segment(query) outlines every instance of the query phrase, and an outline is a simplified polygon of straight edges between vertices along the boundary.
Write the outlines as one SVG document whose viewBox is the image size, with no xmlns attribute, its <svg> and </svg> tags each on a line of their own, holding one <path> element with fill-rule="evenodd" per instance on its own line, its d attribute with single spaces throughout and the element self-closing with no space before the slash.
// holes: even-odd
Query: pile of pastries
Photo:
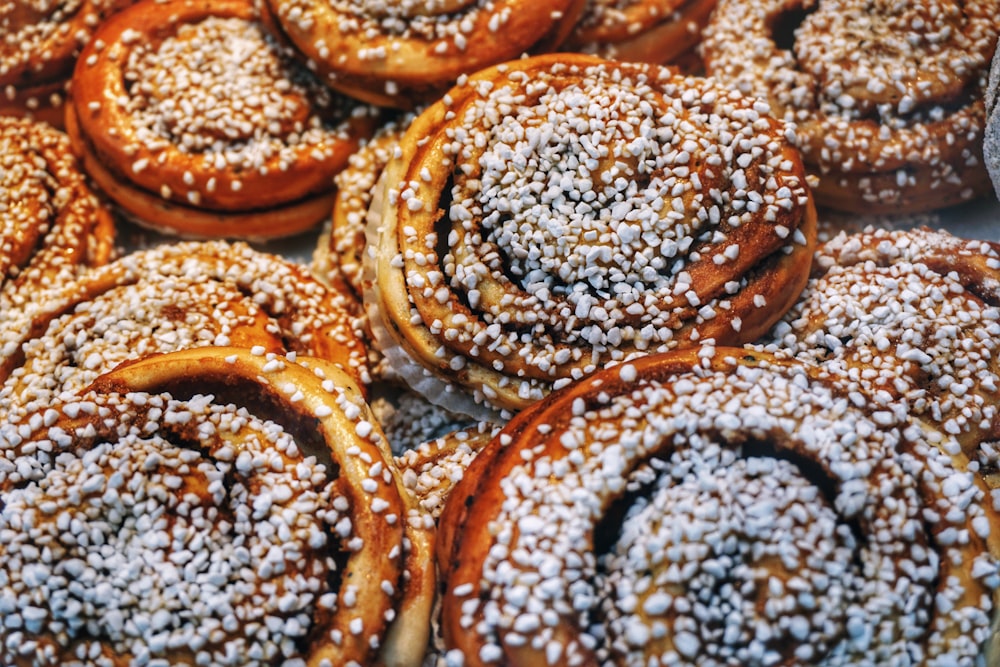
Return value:
<svg viewBox="0 0 1000 667">
<path fill-rule="evenodd" d="M 1000 1 L 690 0 L 87 0 L 70 3 L 11 2 L 0 8 L 0 524 L 0 665 L 268 665 L 438 667 L 521 665 L 995 665 L 1000 656 L 1000 242 L 958 237 L 938 225 L 1000 192 L 996 163 Z"/>
</svg>

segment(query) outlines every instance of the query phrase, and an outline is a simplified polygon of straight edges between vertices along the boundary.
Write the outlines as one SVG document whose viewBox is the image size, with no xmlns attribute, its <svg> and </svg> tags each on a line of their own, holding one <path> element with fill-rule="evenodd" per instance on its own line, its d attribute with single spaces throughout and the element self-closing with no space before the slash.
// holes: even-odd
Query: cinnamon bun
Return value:
<svg viewBox="0 0 1000 667">
<path fill-rule="evenodd" d="M 537 53 L 555 50 L 564 40 L 583 11 L 586 0 L 408 0 L 404 2 L 384 2 L 380 0 L 267 0 L 274 22 L 331 87 L 359 99 L 381 106 L 412 108 L 415 104 L 433 102 L 461 76 L 532 52 Z"/>
<path fill-rule="evenodd" d="M 99 377 L 84 393 L 55 402 L 21 428 L 0 425 L 0 444 L 10 465 L 0 470 L 0 524 L 6 537 L 0 546 L 5 622 L 0 629 L 0 659 L 7 665 L 98 665 L 135 663 L 276 665 L 419 665 L 426 645 L 429 604 L 413 605 L 413 581 L 434 581 L 430 560 L 419 570 L 408 570 L 406 505 L 362 396 L 349 377 L 326 368 L 322 372 L 278 355 L 256 355 L 240 348 L 212 348 L 148 358 Z M 412 634 L 394 637 L 395 626 L 408 625 Z"/>
<path fill-rule="evenodd" d="M 299 265 L 239 243 L 211 242 L 183 242 L 131 253 L 103 267 L 91 271 L 59 289 L 36 295 L 37 307 L 32 313 L 0 322 L 0 417 L 16 421 L 22 411 L 37 412 L 61 393 L 79 391 L 98 376 L 124 362 L 154 353 L 209 346 L 234 346 L 266 352 L 308 355 L 334 363 L 363 387 L 370 379 L 365 350 L 337 294 L 324 287 Z"/>
<path fill-rule="evenodd" d="M 558 392 L 517 416 L 477 458 L 450 497 L 440 521 L 439 544 L 443 586 L 442 627 L 446 644 L 466 666 L 543 664 L 634 665 L 810 664 L 815 666 L 877 664 L 995 664 L 1000 534 L 996 509 L 958 450 L 950 455 L 947 440 L 936 447 L 920 427 L 877 405 L 854 403 L 809 367 L 736 348 L 706 348 L 649 356 L 606 369 Z"/>
<path fill-rule="evenodd" d="M 766 349 L 820 365 L 825 375 L 843 384 L 850 393 L 868 395 L 881 409 L 905 412 L 954 438 L 995 489 L 1000 487 L 1000 350 L 1000 246 L 994 243 L 964 240 L 943 232 L 917 229 L 908 231 L 873 230 L 836 236 L 818 249 L 813 276 L 799 300 L 765 339 Z"/>
<path fill-rule="evenodd" d="M 807 279 L 815 235 L 815 213 L 799 154 L 788 141 L 788 128 L 768 115 L 766 105 L 727 90 L 707 79 L 682 77 L 656 65 L 618 63 L 580 54 L 555 54 L 520 60 L 477 73 L 415 119 L 383 174 L 383 185 L 372 206 L 369 245 L 374 249 L 372 294 L 366 299 L 380 347 L 396 371 L 428 398 L 487 420 L 498 411 L 517 411 L 558 387 L 608 364 L 709 339 L 734 344 L 751 341 L 766 331 L 795 300 Z"/>
<path fill-rule="evenodd" d="M 84 49 L 74 71 L 72 103 L 67 110 L 67 129 L 88 173 L 130 218 L 158 231 L 193 237 L 265 239 L 291 235 L 320 224 L 329 214 L 333 197 L 332 179 L 375 126 L 374 110 L 331 93 L 266 31 L 249 0 L 226 0 L 210 3 L 187 0 L 143 0 L 106 20 Z"/>
<path fill-rule="evenodd" d="M 82 47 L 91 37 L 96 27 L 107 15 L 129 4 L 132 0 L 80 0 L 72 2 L 32 2 L 28 0 L 16 0 L 0 6 L 0 114 L 29 118 L 48 123 L 58 128 L 63 126 L 64 106 L 68 85 L 76 59 Z"/>
<path fill-rule="evenodd" d="M 587 9 L 567 40 L 565 50 L 576 50 L 616 60 L 670 64 L 685 63 L 701 40 L 701 34 L 716 4 L 716 0 L 588 0 Z"/>
<path fill-rule="evenodd" d="M 983 195 L 990 187 L 981 152 L 985 120 L 983 96 L 988 66 L 1000 33 L 1000 4 L 997 0 L 874 2 L 858 0 L 768 0 L 750 3 L 737 0 L 721 0 L 704 35 L 702 47 L 707 73 L 725 84 L 770 101 L 776 115 L 795 123 L 804 160 L 820 181 L 815 193 L 819 204 L 845 210 L 874 213 L 915 212 L 945 207 Z"/>
<path fill-rule="evenodd" d="M 114 254 L 115 228 L 110 212 L 89 187 L 64 134 L 44 123 L 0 116 L 0 207 L 3 211 L 0 221 L 0 320 L 13 320 L 16 312 L 30 308 L 39 291 L 66 283 L 88 268 L 108 262 Z"/>
</svg>

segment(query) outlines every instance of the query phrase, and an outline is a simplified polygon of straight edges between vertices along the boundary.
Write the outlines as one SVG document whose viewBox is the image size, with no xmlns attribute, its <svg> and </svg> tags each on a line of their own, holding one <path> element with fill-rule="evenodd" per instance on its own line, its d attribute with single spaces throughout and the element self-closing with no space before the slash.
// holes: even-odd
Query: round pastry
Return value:
<svg viewBox="0 0 1000 667">
<path fill-rule="evenodd" d="M 704 35 L 702 49 L 707 73 L 727 85 L 768 100 L 778 116 L 795 123 L 804 159 L 811 173 L 820 176 L 816 194 L 818 204 L 851 211 L 873 213 L 918 212 L 947 206 L 988 193 L 989 183 L 983 164 L 982 145 L 985 120 L 983 96 L 988 65 L 1000 33 L 1000 4 L 997 0 L 873 2 L 858 0 L 767 0 L 760 2 L 721 0 Z"/>
<path fill-rule="evenodd" d="M 0 208 L 4 212 L 0 217 L 0 320 L 12 320 L 16 311 L 31 310 L 39 291 L 64 284 L 89 267 L 105 264 L 113 255 L 115 236 L 114 222 L 109 212 L 90 189 L 73 155 L 65 135 L 44 123 L 0 116 Z"/>
<path fill-rule="evenodd" d="M 796 299 L 808 276 L 815 234 L 815 213 L 798 152 L 788 143 L 786 126 L 767 115 L 766 106 L 700 78 L 687 78 L 655 65 L 617 63 L 579 54 L 555 54 L 520 60 L 477 73 L 419 116 L 408 129 L 373 204 L 369 244 L 374 250 L 372 295 L 365 297 L 381 350 L 396 371 L 429 399 L 486 420 L 496 416 L 478 406 L 517 411 L 554 388 L 611 363 L 706 340 L 740 345 L 764 333 Z"/>
<path fill-rule="evenodd" d="M 624 61 L 676 64 L 685 61 L 700 42 L 702 32 L 716 4 L 716 0 L 588 0 L 587 9 L 567 40 L 564 50 L 575 50 Z"/>
<path fill-rule="evenodd" d="M 334 363 L 362 386 L 370 381 L 365 351 L 340 297 L 310 276 L 304 267 L 238 243 L 192 241 L 135 251 L 52 292 L 36 294 L 37 309 L 33 314 L 3 321 L 0 326 L 0 419 L 17 420 L 21 411 L 36 412 L 64 391 L 77 391 L 117 364 L 153 353 L 208 346 L 236 346 L 268 352 L 304 354 Z"/>
<path fill-rule="evenodd" d="M 380 0 L 267 0 L 274 22 L 332 88 L 377 105 L 410 108 L 419 103 L 434 101 L 461 76 L 533 52 L 554 51 L 565 39 L 584 9 L 586 0 L 408 0 L 404 2 L 384 2 Z"/>
<path fill-rule="evenodd" d="M 200 237 L 262 239 L 291 235 L 319 224 L 329 215 L 333 197 L 332 179 L 375 126 L 374 110 L 330 93 L 265 30 L 249 0 L 226 0 L 210 3 L 187 0 L 143 0 L 105 21 L 80 55 L 74 74 L 72 103 L 67 110 L 67 128 L 86 169 L 100 187 L 135 221 L 161 232 Z"/>
<path fill-rule="evenodd" d="M 1000 244 L 962 240 L 947 233 L 918 229 L 909 231 L 876 230 L 833 238 L 818 249 L 813 276 L 798 302 L 763 341 L 769 351 L 821 365 L 824 374 L 845 386 L 845 392 L 868 395 L 883 409 L 908 413 L 954 438 L 995 489 L 1000 487 L 1000 352 Z"/>
<path fill-rule="evenodd" d="M 413 603 L 434 588 L 413 589 L 414 580 L 433 582 L 432 560 L 412 571 L 404 553 L 415 529 L 404 521 L 406 503 L 382 451 L 381 435 L 349 377 L 326 369 L 321 373 L 286 358 L 231 348 L 186 351 L 146 359 L 100 377 L 85 394 L 52 404 L 26 427 L 0 426 L 0 442 L 10 465 L 0 470 L 0 525 L 5 536 L 0 549 L 5 622 L 0 629 L 0 658 L 5 665 L 211 664 L 216 665 L 369 665 L 418 666 L 426 646 L 430 602 Z M 410 634 L 393 633 L 397 626 L 407 626 Z"/>
<path fill-rule="evenodd" d="M 1000 519 L 978 477 L 965 470 L 960 450 L 952 457 L 933 445 L 921 428 L 871 404 L 854 404 L 807 367 L 736 348 L 706 348 L 646 357 L 601 371 L 547 398 L 521 414 L 476 458 L 448 500 L 439 524 L 443 636 L 466 667 L 493 665 L 774 665 L 997 664 L 995 631 L 1000 580 Z"/>
<path fill-rule="evenodd" d="M 78 53 L 105 16 L 128 4 L 132 0 L 80 0 L 72 2 L 32 2 L 19 0 L 0 4 L 0 115 L 27 117 L 62 128 L 66 91 Z"/>
</svg>

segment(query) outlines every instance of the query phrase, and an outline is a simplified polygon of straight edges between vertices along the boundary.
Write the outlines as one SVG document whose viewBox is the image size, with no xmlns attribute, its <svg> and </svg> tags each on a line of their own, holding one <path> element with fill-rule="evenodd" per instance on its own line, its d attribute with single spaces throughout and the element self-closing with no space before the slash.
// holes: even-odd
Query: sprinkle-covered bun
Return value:
<svg viewBox="0 0 1000 667">
<path fill-rule="evenodd" d="M 694 345 L 707 338 L 738 345 L 764 333 L 794 301 L 807 279 L 815 235 L 815 214 L 799 154 L 790 144 L 786 127 L 768 115 L 767 106 L 701 78 L 685 78 L 659 66 L 617 63 L 575 53 L 522 59 L 475 74 L 418 117 L 408 129 L 372 206 L 373 294 L 367 300 L 381 348 L 397 372 L 428 398 L 477 414 L 473 400 L 501 410 L 519 410 L 555 388 L 605 365 L 643 354 Z"/>
<path fill-rule="evenodd" d="M 389 3 L 382 0 L 265 0 L 276 22 L 294 45 L 331 87 L 354 97 L 382 106 L 411 108 L 417 103 L 434 101 L 461 76 L 528 53 L 554 50 L 562 43 L 584 9 L 585 0 L 403 0 Z"/>
<path fill-rule="evenodd" d="M 1000 33 L 1000 4 L 995 0 L 907 0 L 900 2 L 865 2 L 861 0 L 765 1 L 721 0 L 704 35 L 703 52 L 707 72 L 725 84 L 769 100 L 778 116 L 796 123 L 804 160 L 820 181 L 816 193 L 819 204 L 857 212 L 914 212 L 944 207 L 982 195 L 990 188 L 982 156 L 984 115 L 983 96 L 988 65 Z"/>
<path fill-rule="evenodd" d="M 690 56 L 701 40 L 701 34 L 716 4 L 716 0 L 588 0 L 586 11 L 567 40 L 564 50 L 576 50 L 622 61 L 674 64 Z"/>
<path fill-rule="evenodd" d="M 160 232 L 200 237 L 262 239 L 292 235 L 319 224 L 329 215 L 333 199 L 332 179 L 374 127 L 374 111 L 328 91 L 265 30 L 249 0 L 225 0 L 209 3 L 186 0 L 143 0 L 106 21 L 82 53 L 74 73 L 72 102 L 67 115 L 67 128 L 89 174 L 131 218 Z"/>
<path fill-rule="evenodd" d="M 786 665 L 997 664 L 993 633 L 1000 581 L 1000 517 L 959 451 L 952 457 L 931 443 L 921 428 L 874 404 L 858 405 L 808 368 L 737 348 L 707 348 L 647 357 L 602 371 L 554 394 L 517 416 L 477 458 L 449 498 L 439 526 L 439 561 L 442 567 L 442 632 L 449 650 L 461 655 L 464 666 L 561 664 L 614 665 Z"/>
<path fill-rule="evenodd" d="M 952 436 L 995 488 L 1000 488 L 1000 298 L 1000 248 L 994 243 L 962 240 L 947 233 L 920 229 L 909 231 L 876 231 L 835 237 L 817 251 L 814 274 L 798 302 L 765 340 L 768 350 L 821 365 L 823 373 L 854 394 L 870 396 L 883 409 L 907 413 Z"/>
<path fill-rule="evenodd" d="M 328 368 L 321 372 L 277 355 L 255 355 L 237 348 L 214 348 L 149 358 L 100 377 L 84 395 L 54 403 L 21 428 L 0 424 L 0 446 L 8 463 L 0 472 L 0 523 L 4 537 L 0 549 L 5 624 L 0 624 L 0 660 L 6 665 L 210 664 L 215 665 L 390 665 L 417 667 L 426 646 L 434 568 L 426 557 L 420 572 L 405 555 L 422 529 L 408 523 L 400 484 L 382 453 L 381 435 L 351 379 Z"/>
<path fill-rule="evenodd" d="M 333 362 L 362 386 L 370 380 L 364 348 L 338 295 L 310 276 L 304 267 L 244 245 L 221 242 L 184 242 L 129 254 L 51 292 L 38 294 L 35 311 L 0 322 L 0 419 L 17 419 L 19 411 L 37 412 L 62 392 L 80 390 L 97 376 L 126 361 L 150 354 L 207 346 L 235 346 L 267 352 L 303 354 Z"/>
<path fill-rule="evenodd" d="M 88 268 L 106 263 L 113 256 L 115 236 L 114 223 L 110 213 L 89 187 L 64 134 L 43 123 L 0 116 L 0 278 L 0 321 L 12 321 L 16 312 L 29 307 L 38 297 L 38 291 L 59 287 Z"/>
<path fill-rule="evenodd" d="M 12 115 L 46 122 L 56 127 L 62 127 L 67 89 L 76 59 L 82 47 L 91 37 L 98 24 L 109 14 L 129 4 L 133 0 L 80 0 L 72 2 L 37 2 L 19 0 L 0 4 L 0 110 L 0 115 Z"/>
</svg>

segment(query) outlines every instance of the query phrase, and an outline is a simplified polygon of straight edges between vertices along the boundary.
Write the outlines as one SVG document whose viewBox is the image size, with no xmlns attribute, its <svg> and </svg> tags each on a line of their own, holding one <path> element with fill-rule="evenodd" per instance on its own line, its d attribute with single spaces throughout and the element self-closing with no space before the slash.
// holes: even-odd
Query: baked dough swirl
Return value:
<svg viewBox="0 0 1000 667">
<path fill-rule="evenodd" d="M 81 54 L 73 78 L 74 95 L 67 116 L 67 128 L 88 172 L 118 205 L 139 222 L 163 232 L 202 237 L 267 238 L 292 235 L 318 224 L 329 215 L 333 194 L 330 181 L 375 126 L 374 110 L 330 92 L 267 32 L 249 0 L 225 0 L 214 2 L 143 0 L 105 21 Z"/>
<path fill-rule="evenodd" d="M 564 50 L 577 50 L 610 59 L 625 61 L 675 64 L 689 56 L 701 40 L 701 34 L 716 4 L 716 0 L 588 0 L 587 9 L 569 37 Z"/>
<path fill-rule="evenodd" d="M 995 0 L 907 0 L 901 3 L 878 0 L 769 0 L 751 3 L 721 0 L 704 35 L 703 52 L 707 73 L 747 93 L 770 99 L 776 114 L 796 123 L 805 162 L 821 179 L 816 190 L 818 203 L 855 212 L 884 213 L 913 212 L 948 206 L 987 193 L 990 186 L 983 166 L 982 145 L 985 120 L 983 97 L 988 66 L 1000 33 L 1000 4 Z"/>
<path fill-rule="evenodd" d="M 955 438 L 967 456 L 978 465 L 992 488 L 1000 488 L 1000 349 L 997 342 L 1000 331 L 1000 248 L 994 243 L 966 240 L 924 228 L 905 231 L 872 230 L 855 234 L 840 234 L 818 248 L 812 277 L 800 299 L 765 339 L 767 350 L 820 365 L 825 374 L 851 391 L 868 395 L 883 408 L 906 412 Z"/>
<path fill-rule="evenodd" d="M 682 77 L 655 65 L 617 63 L 579 54 L 555 54 L 520 60 L 477 73 L 419 116 L 407 130 L 396 157 L 387 166 L 371 212 L 373 294 L 367 300 L 381 348 L 396 371 L 432 400 L 455 401 L 456 409 L 475 410 L 474 400 L 503 410 L 519 410 L 550 390 L 607 364 L 708 339 L 737 344 L 757 338 L 795 300 L 807 277 L 815 235 L 815 214 L 798 153 L 789 143 L 785 126 L 767 115 L 767 106 L 721 88 L 710 80 Z M 459 405 L 463 392 L 441 387 L 461 386 L 473 399 Z"/>
<path fill-rule="evenodd" d="M 953 458 L 934 446 L 921 429 L 874 405 L 856 406 L 807 368 L 736 348 L 706 348 L 646 357 L 604 370 L 548 397 L 522 413 L 477 457 L 449 499 L 440 521 L 439 544 L 443 586 L 442 625 L 447 646 L 461 655 L 465 665 L 720 665 L 807 664 L 812 665 L 995 664 L 999 538 L 996 512 L 978 478 L 965 470 L 960 450 Z"/>
<path fill-rule="evenodd" d="M 110 213 L 89 187 L 64 134 L 42 123 L 20 119 L 0 117 L 0 208 L 4 212 L 0 218 L 0 319 L 14 319 L 14 312 L 30 308 L 39 291 L 61 285 L 87 269 L 108 262 L 114 254 L 115 228 Z"/>
<path fill-rule="evenodd" d="M 532 52 L 539 53 L 554 50 L 563 42 L 584 9 L 585 0 L 404 0 L 392 3 L 382 0 L 265 0 L 278 26 L 332 88 L 379 106 L 410 108 L 417 104 L 434 101 L 461 76 Z"/>
<path fill-rule="evenodd" d="M 184 242 L 133 252 L 50 293 L 36 294 L 38 309 L 31 315 L 0 321 L 0 416 L 15 421 L 22 410 L 35 414 L 62 392 L 80 390 L 101 374 L 122 363 L 146 355 L 207 346 L 235 346 L 267 352 L 309 355 L 337 365 L 363 387 L 370 379 L 364 347 L 339 296 L 310 276 L 303 267 L 240 243 L 212 242 Z"/>
<path fill-rule="evenodd" d="M 227 665 L 364 665 L 420 665 L 430 604 L 414 605 L 413 581 L 428 581 L 432 592 L 433 572 L 410 571 L 405 556 L 410 528 L 398 483 L 383 455 L 379 432 L 351 378 L 327 368 L 321 372 L 277 355 L 256 355 L 238 348 L 215 348 L 151 357 L 101 377 L 81 396 L 51 405 L 28 428 L 0 425 L 0 442 L 7 462 L 0 473 L 4 618 L 0 656 L 6 665 L 100 665 L 145 662 Z M 386 641 L 394 624 L 417 628 L 412 646 Z"/>
</svg>

